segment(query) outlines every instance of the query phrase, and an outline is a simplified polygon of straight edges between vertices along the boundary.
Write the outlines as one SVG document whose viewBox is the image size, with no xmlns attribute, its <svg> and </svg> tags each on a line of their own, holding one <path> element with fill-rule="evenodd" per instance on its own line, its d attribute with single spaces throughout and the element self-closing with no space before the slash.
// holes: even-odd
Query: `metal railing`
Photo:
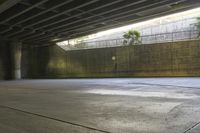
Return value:
<svg viewBox="0 0 200 133">
<path fill-rule="evenodd" d="M 157 34 L 151 35 L 141 36 L 140 41 L 140 43 L 134 44 L 132 45 L 150 44 L 164 43 L 171 42 L 185 41 L 194 40 L 198 40 L 199 38 L 199 30 L 191 30 L 187 31 L 182 31 L 167 33 Z M 115 47 L 122 46 L 126 46 L 128 45 L 124 43 L 124 39 L 122 38 L 118 38 L 120 39 L 106 40 L 90 42 L 85 42 L 74 45 L 72 45 L 60 44 L 59 46 L 66 50 L 74 50 L 87 49 L 102 48 Z"/>
</svg>

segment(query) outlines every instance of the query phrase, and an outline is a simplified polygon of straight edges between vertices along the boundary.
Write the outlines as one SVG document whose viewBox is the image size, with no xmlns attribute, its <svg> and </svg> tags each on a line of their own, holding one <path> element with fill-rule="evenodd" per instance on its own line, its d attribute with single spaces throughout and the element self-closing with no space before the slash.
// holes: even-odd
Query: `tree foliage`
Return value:
<svg viewBox="0 0 200 133">
<path fill-rule="evenodd" d="M 140 32 L 139 32 L 135 30 L 129 30 L 129 31 L 124 33 L 123 37 L 124 39 L 124 43 L 127 44 L 128 42 L 129 45 L 136 44 L 140 42 L 141 35 Z"/>
</svg>

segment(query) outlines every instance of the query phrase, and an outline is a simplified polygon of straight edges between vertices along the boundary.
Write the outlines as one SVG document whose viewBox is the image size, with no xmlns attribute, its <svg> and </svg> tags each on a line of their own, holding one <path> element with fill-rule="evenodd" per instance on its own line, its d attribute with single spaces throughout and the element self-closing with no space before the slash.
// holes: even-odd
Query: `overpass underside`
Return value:
<svg viewBox="0 0 200 133">
<path fill-rule="evenodd" d="M 158 44 L 122 46 L 118 47 L 93 49 L 70 51 L 65 51 L 56 45 L 56 42 L 78 37 L 105 30 L 150 19 L 161 16 L 194 8 L 200 6 L 200 0 L 1 0 L 0 3 L 0 133 L 199 133 L 200 129 L 200 79 L 197 77 L 200 76 L 200 43 L 199 39 L 187 41 L 174 42 Z M 129 78 L 131 77 L 153 77 L 151 76 L 162 77 L 171 76 L 175 77 L 180 76 L 196 76 L 195 78 Z M 91 79 L 60 79 L 62 78 L 93 78 Z M 112 79 L 93 79 L 109 77 Z M 6 79 L 16 79 L 11 81 L 3 81 Z M 128 79 L 118 77 L 129 77 Z"/>
<path fill-rule="evenodd" d="M 55 39 L 59 39 L 59 41 L 77 37 L 116 27 L 154 18 L 160 16 L 173 13 L 182 11 L 193 8 L 198 7 L 200 4 L 199 0 L 133 0 L 111 0 L 107 1 L 97 0 L 61 0 L 57 1 L 53 0 L 5 0 L 1 2 L 0 9 L 0 34 L 4 39 L 9 40 L 19 41 L 24 43 L 28 45 L 33 44 L 41 44 L 48 43 Z"/>
</svg>

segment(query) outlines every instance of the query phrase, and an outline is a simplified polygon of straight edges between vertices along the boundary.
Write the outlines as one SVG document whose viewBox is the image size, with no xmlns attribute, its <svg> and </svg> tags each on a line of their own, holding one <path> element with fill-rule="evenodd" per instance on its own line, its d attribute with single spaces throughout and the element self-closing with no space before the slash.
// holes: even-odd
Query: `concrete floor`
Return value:
<svg viewBox="0 0 200 133">
<path fill-rule="evenodd" d="M 200 133 L 200 78 L 131 78 L 129 79 L 82 79 L 60 80 L 32 80 L 10 81 L 0 81 L 0 133 Z"/>
</svg>

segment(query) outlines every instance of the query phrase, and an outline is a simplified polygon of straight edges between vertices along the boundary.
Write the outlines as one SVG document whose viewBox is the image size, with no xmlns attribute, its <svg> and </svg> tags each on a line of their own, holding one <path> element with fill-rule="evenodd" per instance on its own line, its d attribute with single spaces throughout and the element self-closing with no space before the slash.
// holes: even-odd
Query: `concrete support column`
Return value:
<svg viewBox="0 0 200 133">
<path fill-rule="evenodd" d="M 21 79 L 21 60 L 22 50 L 21 52 L 22 47 L 22 43 L 20 42 L 12 42 L 11 45 L 11 54 L 12 70 L 12 78 L 17 80 L 20 79 Z"/>
</svg>

